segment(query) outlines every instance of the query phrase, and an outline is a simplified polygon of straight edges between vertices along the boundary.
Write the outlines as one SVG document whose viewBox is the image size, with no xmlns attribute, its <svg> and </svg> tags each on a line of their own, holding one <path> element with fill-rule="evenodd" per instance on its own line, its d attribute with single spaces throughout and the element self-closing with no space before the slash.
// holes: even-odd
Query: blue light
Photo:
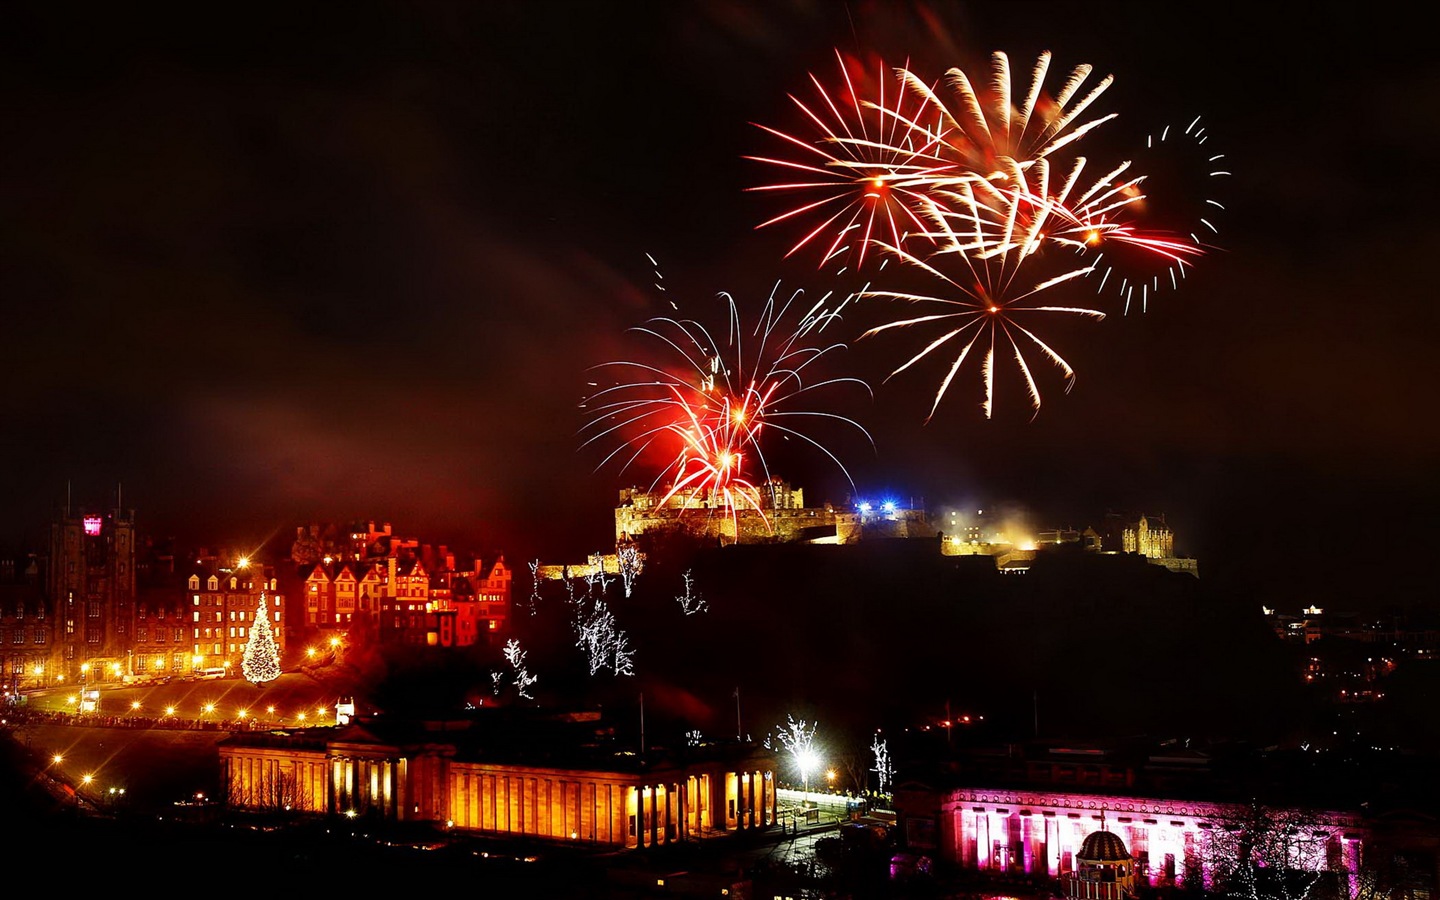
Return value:
<svg viewBox="0 0 1440 900">
<path fill-rule="evenodd" d="M 868 512 L 871 508 L 871 504 L 868 502 L 862 502 L 858 504 L 858 508 L 863 512 Z"/>
<path fill-rule="evenodd" d="M 884 510 L 888 512 L 893 512 L 896 507 L 895 501 L 886 501 L 883 505 Z"/>
</svg>

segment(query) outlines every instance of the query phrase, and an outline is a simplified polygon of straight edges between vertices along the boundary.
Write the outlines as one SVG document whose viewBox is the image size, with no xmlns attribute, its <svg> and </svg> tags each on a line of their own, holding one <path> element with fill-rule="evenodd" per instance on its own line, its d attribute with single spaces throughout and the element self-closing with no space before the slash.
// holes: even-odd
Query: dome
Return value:
<svg viewBox="0 0 1440 900">
<path fill-rule="evenodd" d="M 1104 830 L 1100 830 L 1087 835 L 1076 857 L 1078 861 L 1090 863 L 1110 863 L 1132 860 L 1122 839 L 1114 833 Z"/>
</svg>

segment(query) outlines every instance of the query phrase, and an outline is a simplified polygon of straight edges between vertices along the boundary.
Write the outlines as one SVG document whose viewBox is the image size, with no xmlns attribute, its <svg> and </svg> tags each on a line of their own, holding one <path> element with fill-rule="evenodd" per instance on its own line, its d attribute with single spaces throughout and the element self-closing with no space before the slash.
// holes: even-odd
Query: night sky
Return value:
<svg viewBox="0 0 1440 900">
<path fill-rule="evenodd" d="M 939 76 L 952 65 L 983 76 L 991 51 L 1006 51 L 1021 84 L 1041 50 L 1054 53 L 1053 79 L 1084 62 L 1116 78 L 1095 111 L 1118 116 L 1093 134 L 1096 155 L 1115 160 L 1157 130 L 1202 117 L 1229 170 L 1215 244 L 1180 287 L 1102 322 L 1055 320 L 1043 332 L 1079 375 L 1070 393 L 1047 362 L 1034 366 L 1045 403 L 1035 416 L 1016 385 L 1003 383 L 993 419 L 983 417 L 973 364 L 926 423 L 941 369 L 909 370 L 886 381 L 907 341 L 851 340 L 838 362 L 873 390 L 836 401 L 875 441 L 840 428 L 824 442 L 846 467 L 793 446 L 775 448 L 772 463 L 814 501 L 870 496 L 1021 512 L 1037 527 L 1086 526 L 1111 509 L 1164 515 L 1203 572 L 1272 605 L 1350 607 L 1435 596 L 1416 570 L 1440 537 L 1440 432 L 1434 415 L 1440 316 L 1433 291 L 1436 118 L 1430 112 L 1440 73 L 1429 37 L 1394 4 L 892 3 L 786 0 L 759 2 L 488 2 L 167 6 L 6 3 L 0 48 L 5 164 L 0 170 L 0 296 L 4 325 L 0 524 L 12 544 L 39 536 L 70 488 L 76 503 L 109 503 L 118 484 L 145 531 L 193 544 L 257 544 L 309 521 L 390 521 L 400 533 L 520 560 L 573 561 L 612 542 L 617 489 L 651 482 L 654 470 L 598 467 L 605 453 L 581 446 L 589 367 L 633 354 L 632 327 L 677 305 L 723 327 L 722 291 L 753 315 L 771 292 L 843 295 L 882 275 L 822 268 L 814 252 L 784 256 L 803 232 L 787 225 L 755 227 L 785 209 L 783 198 L 745 190 L 775 177 L 748 156 L 783 152 L 756 123 L 809 135 L 787 93 L 814 98 L 808 75 L 834 83 L 837 52 Z"/>
</svg>

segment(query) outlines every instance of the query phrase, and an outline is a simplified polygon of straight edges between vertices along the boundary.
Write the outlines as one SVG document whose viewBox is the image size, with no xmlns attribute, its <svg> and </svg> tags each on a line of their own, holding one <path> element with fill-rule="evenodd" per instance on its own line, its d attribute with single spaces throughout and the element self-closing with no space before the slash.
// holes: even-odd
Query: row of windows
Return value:
<svg viewBox="0 0 1440 900">
<path fill-rule="evenodd" d="M 145 674 L 151 672 L 161 672 L 165 670 L 167 657 L 165 653 L 135 655 L 133 659 L 136 674 Z M 173 672 L 182 672 L 185 668 L 185 662 L 189 654 L 178 651 L 169 654 L 169 669 Z"/>
<path fill-rule="evenodd" d="M 208 578 L 205 589 L 211 591 L 219 590 L 219 579 L 213 575 Z M 198 590 L 200 586 L 200 580 L 198 576 L 193 575 L 189 579 L 188 584 L 189 590 Z M 272 578 L 268 583 L 262 582 L 262 589 L 276 590 L 278 581 Z M 231 576 L 229 580 L 229 589 L 234 590 L 239 588 L 238 578 Z M 247 581 L 244 585 L 245 589 L 254 589 L 254 581 Z"/>
<path fill-rule="evenodd" d="M 203 605 L 212 606 L 229 606 L 234 605 L 239 606 L 258 607 L 260 601 L 256 598 L 244 595 L 213 595 L 203 599 Z M 277 608 L 282 605 L 283 598 L 277 594 L 266 599 L 267 606 L 272 606 Z M 192 603 L 197 606 L 202 605 L 202 598 L 201 594 L 194 594 Z"/>
<path fill-rule="evenodd" d="M 176 627 L 168 630 L 170 635 L 169 639 L 176 643 L 184 642 L 185 636 L 185 629 L 181 627 Z M 154 640 L 158 643 L 167 642 L 167 629 L 157 626 L 154 630 Z M 149 640 L 149 630 L 143 626 L 137 629 L 137 641 L 142 643 Z"/>
<path fill-rule="evenodd" d="M 36 644 L 44 644 L 48 642 L 49 630 L 43 626 L 35 626 L 29 629 L 22 627 L 17 627 L 11 630 L 10 642 L 14 644 L 24 644 L 27 630 L 32 634 L 32 642 Z M 0 628 L 0 644 L 5 641 L 5 631 Z"/>
<path fill-rule="evenodd" d="M 212 639 L 227 636 L 225 628 L 203 628 L 203 638 Z M 228 630 L 228 637 L 233 638 L 248 638 L 248 628 L 231 626 Z M 200 639 L 202 629 L 195 629 L 195 638 Z"/>
</svg>

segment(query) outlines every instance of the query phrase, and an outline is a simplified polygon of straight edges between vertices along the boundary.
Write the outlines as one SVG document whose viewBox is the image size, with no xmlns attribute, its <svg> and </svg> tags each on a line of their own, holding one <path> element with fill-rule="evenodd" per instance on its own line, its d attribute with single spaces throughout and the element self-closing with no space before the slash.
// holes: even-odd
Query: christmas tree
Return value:
<svg viewBox="0 0 1440 900">
<path fill-rule="evenodd" d="M 278 649 L 274 640 L 266 604 L 264 591 L 262 592 L 253 626 L 250 631 L 249 638 L 242 657 L 242 672 L 245 679 L 253 684 L 261 684 L 278 678 L 281 673 L 278 657 Z"/>
</svg>

